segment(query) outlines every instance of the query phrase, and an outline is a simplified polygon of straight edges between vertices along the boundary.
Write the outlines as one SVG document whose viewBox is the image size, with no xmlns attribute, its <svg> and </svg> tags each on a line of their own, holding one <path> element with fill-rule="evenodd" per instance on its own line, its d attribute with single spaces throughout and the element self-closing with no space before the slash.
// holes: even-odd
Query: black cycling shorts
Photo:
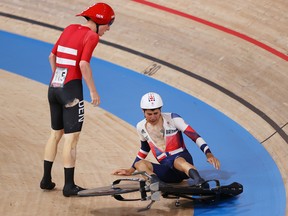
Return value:
<svg viewBox="0 0 288 216">
<path fill-rule="evenodd" d="M 49 87 L 48 92 L 48 99 L 50 108 L 51 122 L 51 128 L 55 130 L 59 130 L 64 129 L 64 133 L 70 133 L 77 132 L 81 131 L 84 119 L 84 106 L 83 93 L 82 80 L 72 80 L 66 84 L 62 87 Z"/>
</svg>

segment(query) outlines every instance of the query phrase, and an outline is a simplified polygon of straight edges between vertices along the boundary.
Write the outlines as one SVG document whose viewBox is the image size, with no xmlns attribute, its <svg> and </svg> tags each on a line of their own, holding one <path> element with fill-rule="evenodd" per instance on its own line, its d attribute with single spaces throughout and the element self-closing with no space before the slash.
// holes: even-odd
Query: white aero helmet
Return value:
<svg viewBox="0 0 288 216">
<path fill-rule="evenodd" d="M 163 102 L 159 94 L 153 92 L 149 92 L 142 96 L 140 104 L 140 107 L 143 109 L 155 109 L 159 108 L 163 106 Z"/>
</svg>

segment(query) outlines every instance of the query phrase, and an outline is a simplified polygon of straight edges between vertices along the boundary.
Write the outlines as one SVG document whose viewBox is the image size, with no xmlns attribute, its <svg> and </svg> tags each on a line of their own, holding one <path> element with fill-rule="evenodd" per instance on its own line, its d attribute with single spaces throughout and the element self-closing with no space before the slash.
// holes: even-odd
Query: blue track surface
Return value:
<svg viewBox="0 0 288 216">
<path fill-rule="evenodd" d="M 222 167 L 220 171 L 215 170 L 206 162 L 205 157 L 195 144 L 186 138 L 186 144 L 193 155 L 195 164 L 204 178 L 209 179 L 215 178 L 220 179 L 222 184 L 227 184 L 236 181 L 244 185 L 244 192 L 238 198 L 214 205 L 196 205 L 194 215 L 237 215 L 253 216 L 257 215 L 266 216 L 284 216 L 286 203 L 285 188 L 279 170 L 269 154 L 258 141 L 239 125 L 215 109 L 193 97 L 161 82 L 128 69 L 93 57 L 91 62 L 97 87 L 101 97 L 101 107 L 133 125 L 144 117 L 139 107 L 139 101 L 142 95 L 149 91 L 156 91 L 163 97 L 164 103 L 163 111 L 178 113 L 199 132 L 202 137 L 207 141 L 213 152 L 220 159 Z M 51 73 L 48 61 L 48 56 L 52 48 L 51 44 L 0 31 L 0 68 L 29 78 L 45 84 L 49 82 Z M 85 99 L 89 101 L 89 93 L 85 86 Z M 30 92 L 32 96 L 38 92 Z"/>
</svg>

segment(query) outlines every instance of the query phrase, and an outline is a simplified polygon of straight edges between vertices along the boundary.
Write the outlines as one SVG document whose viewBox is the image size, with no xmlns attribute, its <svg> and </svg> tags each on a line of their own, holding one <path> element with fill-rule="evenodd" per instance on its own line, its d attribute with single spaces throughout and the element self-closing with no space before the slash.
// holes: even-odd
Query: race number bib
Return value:
<svg viewBox="0 0 288 216">
<path fill-rule="evenodd" d="M 55 71 L 55 73 L 52 81 L 51 82 L 51 86 L 54 87 L 63 87 L 64 85 L 68 70 L 67 68 L 61 68 L 57 67 Z"/>
</svg>

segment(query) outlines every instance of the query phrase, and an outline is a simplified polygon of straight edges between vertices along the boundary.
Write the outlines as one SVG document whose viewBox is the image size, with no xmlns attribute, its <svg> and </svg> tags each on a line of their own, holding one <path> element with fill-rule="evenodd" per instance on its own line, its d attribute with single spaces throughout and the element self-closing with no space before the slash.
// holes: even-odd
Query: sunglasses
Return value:
<svg viewBox="0 0 288 216">
<path fill-rule="evenodd" d="M 111 26 L 113 23 L 115 19 L 116 18 L 112 18 L 108 24 L 108 26 Z"/>
</svg>

